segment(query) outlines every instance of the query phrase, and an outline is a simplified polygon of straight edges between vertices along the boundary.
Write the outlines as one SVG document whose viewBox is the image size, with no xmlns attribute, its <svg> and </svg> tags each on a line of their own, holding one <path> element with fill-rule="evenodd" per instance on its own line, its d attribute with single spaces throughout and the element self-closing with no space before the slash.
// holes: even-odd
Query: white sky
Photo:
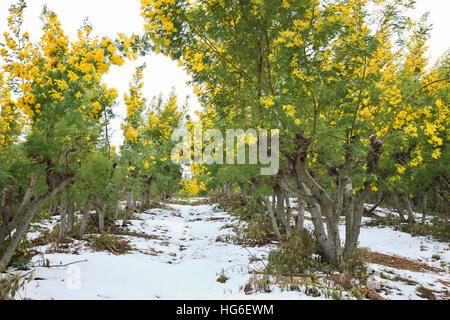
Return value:
<svg viewBox="0 0 450 320">
<path fill-rule="evenodd" d="M 24 30 L 28 30 L 33 41 L 38 41 L 41 34 L 41 23 L 39 18 L 43 5 L 47 4 L 49 8 L 57 13 L 61 22 L 63 30 L 68 34 L 71 40 L 76 39 L 76 33 L 86 16 L 93 25 L 95 33 L 101 36 L 115 37 L 119 31 L 128 35 L 134 33 L 141 33 L 143 26 L 143 20 L 140 15 L 140 0 L 84 0 L 72 1 L 50 0 L 27 0 L 28 6 L 25 13 L 25 23 Z M 109 86 L 118 89 L 120 98 L 128 89 L 128 85 L 136 67 L 144 62 L 147 64 L 147 71 L 144 78 L 144 93 L 149 100 L 162 93 L 166 98 L 174 87 L 178 95 L 179 103 L 183 103 L 188 96 L 191 110 L 199 110 L 200 106 L 191 88 L 185 84 L 190 78 L 185 72 L 167 57 L 160 55 L 151 55 L 132 63 L 128 62 L 125 66 L 112 68 L 104 80 Z M 414 16 L 419 16 L 428 10 L 430 14 L 429 20 L 433 25 L 433 30 L 431 35 L 429 55 L 434 60 L 441 56 L 450 46 L 450 21 L 448 14 L 450 7 L 450 0 L 417 0 Z M 113 144 L 119 146 L 123 139 L 120 129 L 120 124 L 125 114 L 125 109 L 121 99 L 115 111 L 118 116 L 112 124 L 114 131 Z M 0 0 L 0 28 L 2 35 L 7 26 L 6 20 L 9 13 L 8 9 L 16 0 Z"/>
</svg>

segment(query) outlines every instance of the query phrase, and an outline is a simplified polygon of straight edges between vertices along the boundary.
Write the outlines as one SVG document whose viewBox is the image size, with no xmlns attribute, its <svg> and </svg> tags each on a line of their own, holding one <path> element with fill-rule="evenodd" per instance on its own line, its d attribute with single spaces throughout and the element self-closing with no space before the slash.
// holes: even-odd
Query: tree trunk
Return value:
<svg viewBox="0 0 450 320">
<path fill-rule="evenodd" d="M 38 176 L 38 172 L 33 172 L 31 175 L 27 190 L 15 215 L 13 215 L 12 220 L 8 221 L 11 216 L 12 212 L 11 208 L 5 209 L 11 212 L 8 215 L 8 219 L 3 220 L 4 225 L 0 233 L 0 248 L 6 240 L 13 230 L 17 228 L 20 220 L 23 216 L 25 207 L 28 205 L 35 190 Z M 4 201 L 2 201 L 3 204 L 6 208 Z"/>
<path fill-rule="evenodd" d="M 297 225 L 297 229 L 302 230 L 304 229 L 304 222 L 306 205 L 305 201 L 300 198 L 298 198 L 298 212 Z"/>
<path fill-rule="evenodd" d="M 296 151 L 287 157 L 289 162 L 289 175 L 282 171 L 280 182 L 287 192 L 306 201 L 311 211 L 316 237 L 326 260 L 337 267 L 343 260 L 351 257 L 356 249 L 360 232 L 365 202 L 371 193 L 370 183 L 366 181 L 363 189 L 353 194 L 353 188 L 349 174 L 355 161 L 350 149 L 346 151 L 344 158 L 345 162 L 340 166 L 334 168 L 328 164 L 330 174 L 337 179 L 337 192 L 332 197 L 313 177 L 308 168 L 308 160 L 309 148 L 314 139 L 301 133 L 295 136 Z M 375 134 L 370 137 L 371 147 L 368 151 L 366 163 L 367 167 L 366 172 L 369 175 L 374 173 L 378 165 L 383 143 Z M 345 248 L 343 253 L 339 230 L 340 218 L 344 213 L 346 218 L 346 239 Z M 327 233 L 325 233 L 322 214 L 326 216 Z M 290 184 L 290 180 L 294 180 L 295 188 Z"/>
<path fill-rule="evenodd" d="M 135 202 L 133 189 L 131 186 L 128 190 L 127 188 L 127 200 L 125 214 L 123 221 L 123 227 L 124 227 L 128 224 L 128 220 L 130 216 L 130 214 L 134 212 L 135 208 Z"/>
<path fill-rule="evenodd" d="M 227 198 L 230 199 L 232 198 L 232 182 L 226 182 L 225 185 L 225 189 Z"/>
<path fill-rule="evenodd" d="M 70 200 L 68 200 L 66 209 L 67 211 L 67 234 L 70 236 L 74 235 L 73 234 L 74 227 L 75 221 L 75 209 L 74 202 Z"/>
<path fill-rule="evenodd" d="M 239 183 L 240 191 L 241 204 L 244 206 L 247 206 L 248 204 L 247 196 L 245 188 L 243 183 Z"/>
<path fill-rule="evenodd" d="M 289 196 L 290 195 L 285 192 L 285 198 L 286 216 L 287 224 L 288 228 L 286 230 L 287 233 L 290 233 L 291 231 L 291 224 L 292 210 Z"/>
<path fill-rule="evenodd" d="M 373 214 L 377 208 L 381 205 L 385 198 L 386 194 L 385 192 L 382 192 L 378 194 L 378 197 L 376 202 L 372 207 L 365 211 L 366 214 Z"/>
<path fill-rule="evenodd" d="M 26 230 L 35 214 L 39 208 L 44 202 L 53 197 L 62 190 L 62 189 L 71 184 L 75 181 L 75 177 L 70 177 L 62 182 L 57 186 L 47 193 L 36 198 L 32 201 L 25 214 L 23 219 L 17 229 L 2 256 L 0 263 L 5 266 L 8 266 L 19 242 Z"/>
<path fill-rule="evenodd" d="M 276 191 L 277 198 L 276 209 L 277 216 L 279 220 L 284 227 L 285 228 L 285 232 L 287 235 L 290 231 L 290 223 L 287 219 L 285 211 L 285 199 L 286 195 L 284 191 L 279 186 L 279 190 Z"/>
<path fill-rule="evenodd" d="M 404 195 L 404 201 L 406 205 L 408 216 L 408 222 L 409 224 L 413 224 L 417 221 L 415 221 L 415 216 L 414 214 L 412 205 L 411 200 L 407 195 Z"/>
<path fill-rule="evenodd" d="M 276 238 L 280 241 L 282 240 L 282 239 L 278 226 L 276 217 L 272 205 L 270 201 L 267 197 L 263 196 L 261 198 L 267 209 L 271 220 L 273 230 Z"/>
<path fill-rule="evenodd" d="M 150 206 L 150 193 L 147 188 L 144 188 L 143 192 L 142 193 L 142 197 L 141 201 L 140 210 L 144 211 L 148 209 Z"/>
<path fill-rule="evenodd" d="M 98 215 L 99 225 L 99 232 L 102 233 L 105 231 L 105 213 L 104 204 L 100 202 L 96 202 L 96 210 Z"/>
<path fill-rule="evenodd" d="M 60 214 L 60 226 L 59 239 L 62 240 L 65 238 L 67 222 L 67 201 L 64 196 L 64 198 L 61 199 Z"/>
<path fill-rule="evenodd" d="M 422 220 L 422 224 L 425 224 L 426 222 L 427 215 L 427 211 L 428 195 L 426 190 L 423 195 L 423 205 Z"/>
<path fill-rule="evenodd" d="M 119 214 L 119 207 L 121 199 L 122 196 L 125 191 L 125 188 L 122 189 L 117 191 L 116 200 L 115 199 L 114 210 L 114 220 L 115 222 L 118 218 Z"/>
<path fill-rule="evenodd" d="M 392 193 L 394 204 L 399 214 L 401 221 L 404 222 L 406 221 L 401 205 L 397 194 L 394 190 Z"/>
<path fill-rule="evenodd" d="M 90 194 L 84 205 L 83 210 L 79 233 L 80 237 L 82 237 L 84 236 L 88 218 L 90 213 L 90 209 L 92 200 L 92 196 Z"/>
<path fill-rule="evenodd" d="M 50 215 L 53 217 L 58 215 L 59 214 L 60 204 L 60 199 L 57 197 L 54 202 L 53 202 L 51 206 L 51 210 Z"/>
</svg>

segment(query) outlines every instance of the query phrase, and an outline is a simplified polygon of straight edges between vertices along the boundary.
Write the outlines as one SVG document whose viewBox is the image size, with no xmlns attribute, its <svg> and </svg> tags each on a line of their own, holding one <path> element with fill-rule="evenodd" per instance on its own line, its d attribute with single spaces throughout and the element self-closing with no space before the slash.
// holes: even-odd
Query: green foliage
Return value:
<svg viewBox="0 0 450 320">
<path fill-rule="evenodd" d="M 301 231 L 297 230 L 293 232 L 289 239 L 278 248 L 269 254 L 269 263 L 267 267 L 270 272 L 278 274 L 311 274 L 316 272 L 321 268 L 320 249 L 316 241 L 312 236 L 309 231 L 305 229 Z"/>
<path fill-rule="evenodd" d="M 57 143 L 54 139 L 48 138 L 38 133 L 35 132 L 31 135 L 30 135 L 24 145 L 24 149 L 31 157 L 40 155 L 45 158 L 51 158 L 55 156 L 59 151 L 61 146 L 57 144 Z"/>
<path fill-rule="evenodd" d="M 17 293 L 29 283 L 32 281 L 33 277 L 32 273 L 23 278 L 21 275 L 12 275 L 8 274 L 4 275 L 1 274 L 3 271 L 3 267 L 0 265 L 0 301 L 5 300 L 14 300 Z"/>
<path fill-rule="evenodd" d="M 385 227 L 391 227 L 395 230 L 411 234 L 413 236 L 422 236 L 426 237 L 428 236 L 439 241 L 446 242 L 450 242 L 450 225 L 448 215 L 442 214 L 437 214 L 428 222 L 424 224 L 417 224 L 402 223 L 399 218 L 378 218 L 371 222 L 370 221 L 370 225 L 382 226 Z"/>
<path fill-rule="evenodd" d="M 260 246 L 269 243 L 274 237 L 273 231 L 270 219 L 266 213 L 265 207 L 259 202 L 254 199 L 250 198 L 247 205 L 242 204 L 240 196 L 234 192 L 231 199 L 221 192 L 214 192 L 211 196 L 210 202 L 216 203 L 230 214 L 238 218 L 237 224 L 233 226 L 236 236 L 232 239 L 234 243 L 243 244 L 251 246 Z"/>
<path fill-rule="evenodd" d="M 99 235 L 91 235 L 86 238 L 92 242 L 91 246 L 94 250 L 98 250 L 100 251 L 104 250 L 108 250 L 114 253 L 119 254 L 123 254 L 133 249 L 132 248 L 128 241 L 124 240 L 119 237 L 105 233 Z"/>
</svg>

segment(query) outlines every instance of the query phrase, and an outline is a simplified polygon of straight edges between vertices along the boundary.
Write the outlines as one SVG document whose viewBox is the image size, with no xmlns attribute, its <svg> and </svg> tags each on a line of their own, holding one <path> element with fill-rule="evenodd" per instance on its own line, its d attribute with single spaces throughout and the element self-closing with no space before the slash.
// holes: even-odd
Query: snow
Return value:
<svg viewBox="0 0 450 320">
<path fill-rule="evenodd" d="M 44 254 L 50 246 L 38 248 L 53 268 L 36 267 L 33 281 L 19 294 L 18 298 L 70 300 L 153 300 L 164 299 L 183 300 L 250 299 L 255 300 L 266 299 L 312 299 L 301 292 L 285 292 L 273 285 L 271 293 L 255 293 L 247 296 L 242 290 L 252 276 L 248 271 L 255 270 L 262 270 L 262 262 L 250 263 L 250 258 L 254 256 L 266 260 L 273 245 L 257 248 L 246 248 L 233 244 L 215 241 L 218 236 L 233 236 L 232 230 L 225 227 L 234 222 L 231 216 L 211 205 L 194 205 L 192 200 L 189 205 L 168 205 L 163 209 L 155 209 L 136 215 L 136 220 L 130 221 L 129 231 L 150 236 L 153 239 L 130 236 L 123 236 L 133 247 L 132 252 L 118 256 L 105 252 L 94 252 L 81 241 L 75 241 L 74 246 L 79 247 L 74 254 L 53 253 Z M 447 266 L 450 256 L 448 244 L 439 242 L 423 237 L 413 237 L 405 233 L 394 231 L 390 228 L 364 227 L 361 232 L 360 246 L 369 248 L 375 252 L 400 256 L 423 262 L 433 267 L 442 268 L 441 262 Z M 391 299 L 421 299 L 417 295 L 416 287 L 403 282 L 381 279 L 381 273 L 413 280 L 425 287 L 434 290 L 442 291 L 447 289 L 437 280 L 450 281 L 447 270 L 441 273 L 422 273 L 399 270 L 372 264 L 371 266 L 376 273 L 375 280 L 390 288 L 381 295 Z M 36 225 L 27 237 L 34 238 L 39 236 L 38 228 L 52 229 L 57 223 L 56 217 L 50 220 Z M 224 283 L 220 283 L 216 280 L 223 274 L 230 279 Z M 42 256 L 35 256 L 32 261 L 38 266 Z M 439 255 L 442 261 L 433 261 L 433 255 Z M 341 232 L 344 239 L 345 226 L 341 225 Z M 308 228 L 312 228 L 311 221 L 305 221 Z M 117 221 L 119 227 L 123 221 Z"/>
</svg>

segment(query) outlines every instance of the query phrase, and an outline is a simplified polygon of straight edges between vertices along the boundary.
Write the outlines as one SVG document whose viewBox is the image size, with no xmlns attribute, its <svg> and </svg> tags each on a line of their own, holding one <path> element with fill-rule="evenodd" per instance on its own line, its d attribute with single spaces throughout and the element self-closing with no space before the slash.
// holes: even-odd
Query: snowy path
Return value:
<svg viewBox="0 0 450 320">
<path fill-rule="evenodd" d="M 108 252 L 94 252 L 81 241 L 77 241 L 72 245 L 79 248 L 70 253 L 45 254 L 51 265 L 64 265 L 78 261 L 87 260 L 67 267 L 49 268 L 38 267 L 34 273 L 35 278 L 18 297 L 48 300 L 84 299 L 95 300 L 125 299 L 150 300 L 167 299 L 186 300 L 243 299 L 312 299 L 301 292 L 283 292 L 276 286 L 271 286 L 272 292 L 246 295 L 243 290 L 250 278 L 249 270 L 261 269 L 261 262 L 249 264 L 252 255 L 266 259 L 272 246 L 246 249 L 240 246 L 216 241 L 218 236 L 232 235 L 231 229 L 225 227 L 233 222 L 233 218 L 209 205 L 169 205 L 164 209 L 154 209 L 138 215 L 128 228 L 130 232 L 147 235 L 144 237 L 124 236 L 134 248 L 129 254 L 118 256 Z M 377 280 L 389 289 L 380 294 L 389 299 L 421 299 L 416 289 L 420 286 L 441 292 L 448 291 L 449 276 L 448 271 L 448 262 L 450 258 L 449 245 L 422 237 L 414 237 L 388 228 L 364 227 L 361 232 L 360 243 L 361 247 L 368 247 L 375 252 L 405 257 L 446 271 L 435 273 L 400 270 L 373 264 L 371 265 L 377 273 Z M 223 272 L 229 280 L 224 284 L 216 281 Z M 392 281 L 382 277 L 382 273 L 390 278 L 400 277 L 409 281 Z M 52 223 L 46 223 L 47 228 L 56 225 L 58 220 L 54 219 Z M 52 245 L 36 248 L 43 253 Z M 37 262 L 43 257 L 37 256 L 32 261 Z M 28 235 L 35 238 L 38 234 L 34 232 Z M 437 255 L 441 256 L 439 261 L 432 259 Z M 312 228 L 311 222 L 307 220 L 307 227 Z M 406 283 L 411 280 L 418 282 L 417 284 Z"/>
<path fill-rule="evenodd" d="M 131 221 L 130 231 L 155 236 L 155 240 L 126 236 L 136 250 L 129 254 L 118 256 L 104 252 L 92 252 L 88 249 L 83 249 L 78 255 L 66 254 L 46 254 L 45 258 L 50 260 L 50 265 L 67 264 L 75 261 L 88 260 L 86 262 L 60 268 L 37 268 L 35 274 L 35 278 L 46 280 L 33 281 L 20 296 L 35 299 L 129 299 L 190 299 L 194 300 L 207 299 L 249 299 L 242 290 L 250 277 L 249 270 L 249 260 L 251 256 L 247 250 L 239 246 L 215 241 L 218 236 L 229 234 L 231 229 L 219 230 L 232 220 L 230 216 L 222 212 L 216 212 L 211 205 L 199 206 L 169 205 L 169 210 L 154 209 L 139 215 L 139 220 Z M 269 252 L 268 248 L 251 249 L 253 255 L 263 256 Z M 260 294 L 251 296 L 252 299 L 277 299 L 273 295 Z M 284 293 L 278 298 L 289 299 L 299 299 L 298 294 Z M 229 280 L 224 284 L 216 281 L 224 270 Z M 46 248 L 39 248 L 44 253 Z"/>
</svg>

